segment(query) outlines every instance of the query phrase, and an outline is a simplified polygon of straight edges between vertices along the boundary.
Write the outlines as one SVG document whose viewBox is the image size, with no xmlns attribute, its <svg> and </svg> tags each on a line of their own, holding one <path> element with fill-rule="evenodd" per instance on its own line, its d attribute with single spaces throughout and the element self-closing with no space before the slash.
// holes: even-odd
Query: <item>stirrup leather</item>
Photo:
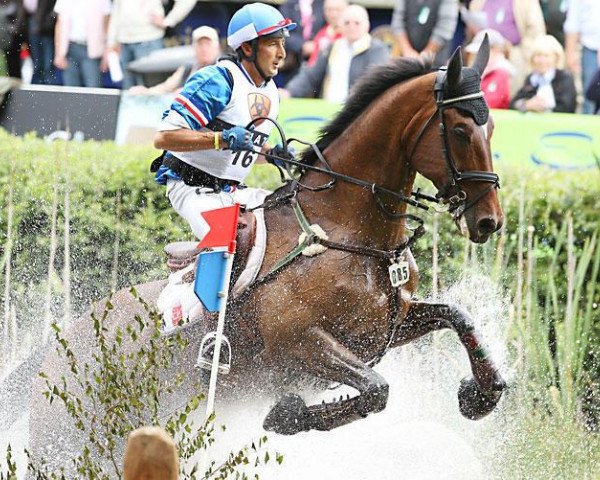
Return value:
<svg viewBox="0 0 600 480">
<path fill-rule="evenodd" d="M 218 333 L 213 331 L 206 334 L 203 339 L 199 348 L 198 356 L 195 367 L 198 369 L 202 369 L 210 371 L 212 368 L 212 363 L 214 352 L 214 347 L 216 343 L 216 334 Z M 225 335 L 222 335 L 220 359 L 218 367 L 219 374 L 228 374 L 231 367 L 231 346 L 229 341 Z"/>
</svg>

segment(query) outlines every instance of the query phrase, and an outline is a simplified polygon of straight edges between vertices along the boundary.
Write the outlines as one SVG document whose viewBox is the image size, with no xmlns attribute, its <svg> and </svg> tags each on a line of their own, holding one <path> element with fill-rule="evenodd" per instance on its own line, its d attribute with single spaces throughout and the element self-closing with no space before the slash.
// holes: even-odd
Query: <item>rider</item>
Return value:
<svg viewBox="0 0 600 480">
<path fill-rule="evenodd" d="M 276 119 L 279 111 L 279 95 L 273 79 L 286 57 L 285 39 L 296 24 L 285 18 L 274 7 L 261 3 L 252 3 L 244 6 L 233 15 L 228 26 L 227 43 L 235 51 L 235 55 L 221 58 L 216 64 L 202 68 L 190 78 L 165 114 L 154 140 L 154 146 L 165 151 L 154 166 L 156 181 L 167 186 L 167 195 L 173 207 L 190 225 L 194 234 L 201 240 L 211 229 L 199 213 L 239 203 L 250 207 L 260 205 L 269 191 L 245 187 L 242 183 L 256 160 L 273 127 L 271 121 L 258 121 L 250 131 L 245 128 L 256 116 Z"/>
</svg>

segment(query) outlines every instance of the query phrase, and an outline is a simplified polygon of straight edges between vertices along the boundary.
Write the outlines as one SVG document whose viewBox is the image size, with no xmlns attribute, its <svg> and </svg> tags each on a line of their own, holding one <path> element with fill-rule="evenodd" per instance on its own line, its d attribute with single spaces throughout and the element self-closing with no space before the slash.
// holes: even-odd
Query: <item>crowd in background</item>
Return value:
<svg viewBox="0 0 600 480">
<path fill-rule="evenodd" d="M 276 79 L 282 97 L 318 97 L 333 101 L 343 101 L 357 79 L 372 65 L 388 62 L 388 58 L 429 56 L 441 66 L 457 46 L 462 45 L 469 56 L 476 53 L 486 33 L 490 41 L 491 51 L 490 61 L 482 79 L 482 87 L 490 107 L 535 111 L 600 113 L 600 1 L 594 0 L 396 0 L 389 22 L 372 29 L 368 11 L 360 5 L 348 5 L 348 0 L 286 0 L 280 7 L 282 14 L 300 25 L 287 40 L 287 58 Z M 192 10 L 209 4 L 193 0 L 0 0 L 0 49 L 5 52 L 7 73 L 12 77 L 30 76 L 31 83 L 88 87 L 117 86 L 137 94 L 161 94 L 177 91 L 195 70 L 215 61 L 220 54 L 225 33 L 206 26 L 196 25 L 191 34 L 196 59 L 179 67 L 167 80 L 157 85 L 144 85 L 144 76 L 127 68 L 130 64 L 164 47 L 165 34 L 187 17 Z M 584 100 L 577 109 L 578 90 Z"/>
</svg>

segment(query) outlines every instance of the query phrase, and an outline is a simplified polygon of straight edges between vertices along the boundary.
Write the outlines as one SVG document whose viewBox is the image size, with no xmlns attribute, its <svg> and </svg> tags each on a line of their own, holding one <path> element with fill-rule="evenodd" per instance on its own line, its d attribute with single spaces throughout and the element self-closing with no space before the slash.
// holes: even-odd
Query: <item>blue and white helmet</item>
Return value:
<svg viewBox="0 0 600 480">
<path fill-rule="evenodd" d="M 287 36 L 289 30 L 295 29 L 297 25 L 288 18 L 284 18 L 280 12 L 272 6 L 261 3 L 253 3 L 244 6 L 233 15 L 228 25 L 227 38 L 227 43 L 233 50 L 237 50 L 243 42 L 249 42 L 260 37 L 272 34 L 280 31 Z"/>
</svg>

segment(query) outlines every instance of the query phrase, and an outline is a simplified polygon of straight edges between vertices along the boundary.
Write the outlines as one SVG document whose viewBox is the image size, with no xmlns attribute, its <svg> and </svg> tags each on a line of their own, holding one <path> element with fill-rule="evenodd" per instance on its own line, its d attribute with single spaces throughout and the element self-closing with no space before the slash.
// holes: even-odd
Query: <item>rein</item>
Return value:
<svg viewBox="0 0 600 480">
<path fill-rule="evenodd" d="M 266 152 L 261 154 L 274 161 L 275 166 L 279 169 L 282 181 L 289 184 L 290 180 L 284 177 L 282 167 L 276 163 L 282 164 L 290 177 L 293 177 L 289 166 L 294 166 L 302 170 L 308 170 L 329 175 L 333 179 L 325 184 L 314 187 L 303 184 L 297 180 L 293 180 L 301 187 L 313 191 L 319 191 L 333 188 L 335 181 L 339 180 L 362 187 L 371 191 L 376 200 L 379 207 L 385 214 L 393 218 L 406 218 L 414 221 L 422 225 L 424 221 L 418 217 L 410 214 L 396 214 L 387 210 L 378 194 L 386 194 L 399 201 L 423 210 L 427 211 L 431 208 L 418 200 L 424 200 L 435 203 L 440 203 L 439 199 L 433 196 L 421 193 L 418 189 L 411 193 L 411 198 L 376 184 L 354 177 L 336 172 L 332 170 L 319 148 L 316 144 L 293 138 L 287 139 L 280 124 L 276 121 L 267 117 L 257 117 L 250 122 L 246 128 L 250 128 L 259 121 L 266 120 L 272 122 L 277 129 L 281 137 L 285 156 L 279 156 Z M 317 157 L 327 168 L 321 168 L 292 159 L 288 147 L 291 142 L 297 142 L 309 146 L 315 153 Z M 254 150 L 247 150 L 256 153 Z"/>
</svg>

